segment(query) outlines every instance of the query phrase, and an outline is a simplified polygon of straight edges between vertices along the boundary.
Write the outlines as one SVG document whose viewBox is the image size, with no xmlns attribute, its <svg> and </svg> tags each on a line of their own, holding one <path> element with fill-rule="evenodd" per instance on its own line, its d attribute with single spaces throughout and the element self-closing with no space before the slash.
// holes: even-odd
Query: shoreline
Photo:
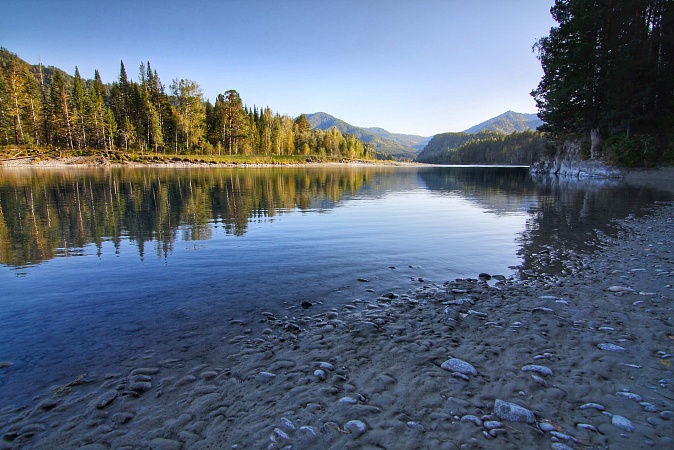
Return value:
<svg viewBox="0 0 674 450">
<path fill-rule="evenodd" d="M 30 406 L 0 409 L 0 449 L 31 448 L 85 448 L 89 450 L 112 448 L 208 449 L 223 448 L 518 448 L 671 448 L 674 444 L 674 381 L 671 365 L 674 352 L 671 311 L 674 300 L 674 233 L 674 203 L 656 205 L 647 216 L 616 221 L 622 227 L 616 238 L 604 237 L 600 251 L 564 260 L 570 276 L 503 280 L 469 279 L 435 283 L 412 279 L 408 289 L 372 292 L 335 309 L 321 311 L 319 303 L 306 309 L 293 304 L 282 313 L 259 311 L 253 316 L 224 322 L 221 340 L 205 340 L 194 355 L 177 350 L 171 355 L 139 354 L 114 373 L 87 373 L 38 397 Z"/>
<path fill-rule="evenodd" d="M 96 156 L 78 156 L 35 161 L 36 157 L 25 157 L 7 160 L 0 160 L 0 168 L 128 168 L 145 167 L 162 168 L 219 167 L 234 168 L 239 167 L 243 168 L 262 167 L 309 167 L 332 166 L 373 166 L 377 167 L 392 166 L 429 166 L 423 163 L 380 160 L 376 161 L 362 160 L 320 161 L 289 163 L 280 162 L 276 163 L 262 163 L 230 162 L 226 163 L 210 162 L 177 161 L 153 162 L 136 162 L 110 163 L 107 158 Z"/>
</svg>

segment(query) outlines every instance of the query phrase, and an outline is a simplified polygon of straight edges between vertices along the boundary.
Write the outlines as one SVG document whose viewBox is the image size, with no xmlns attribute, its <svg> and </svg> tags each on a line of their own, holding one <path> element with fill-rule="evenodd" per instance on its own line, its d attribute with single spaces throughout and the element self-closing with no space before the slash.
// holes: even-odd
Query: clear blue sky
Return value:
<svg viewBox="0 0 674 450">
<path fill-rule="evenodd" d="M 140 61 L 149 61 L 167 88 L 175 77 L 197 81 L 207 98 L 214 102 L 216 95 L 233 88 L 238 91 L 246 105 L 269 106 L 277 113 L 293 115 L 323 111 L 358 126 L 381 127 L 393 132 L 427 136 L 448 131 L 460 131 L 509 110 L 520 112 L 537 112 L 530 94 L 543 74 L 531 47 L 537 39 L 548 34 L 555 23 L 548 12 L 554 0 L 335 0 L 235 0 L 181 1 L 1 0 L 0 44 L 30 63 L 52 65 L 72 74 L 77 65 L 83 77 L 90 78 L 98 68 L 105 83 L 117 80 L 120 60 L 124 60 L 128 76 L 136 80 Z"/>
</svg>

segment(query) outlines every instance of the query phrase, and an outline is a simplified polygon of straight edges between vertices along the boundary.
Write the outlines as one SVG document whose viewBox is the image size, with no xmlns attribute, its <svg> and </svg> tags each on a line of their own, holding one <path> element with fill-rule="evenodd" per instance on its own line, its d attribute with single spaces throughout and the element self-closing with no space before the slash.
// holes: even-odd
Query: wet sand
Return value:
<svg viewBox="0 0 674 450">
<path fill-rule="evenodd" d="M 345 299 L 344 306 L 332 310 L 321 309 L 320 298 L 313 305 L 290 305 L 284 313 L 259 311 L 253 316 L 223 322 L 223 333 L 187 346 L 199 333 L 182 335 L 171 354 L 158 354 L 148 349 L 131 356 L 126 365 L 111 373 L 98 373 L 96 368 L 35 398 L 33 403 L 0 410 L 0 449 L 38 448 L 129 449 L 285 449 L 400 449 L 647 448 L 674 447 L 674 389 L 671 362 L 674 351 L 674 260 L 674 203 L 656 205 L 650 215 L 618 221 L 622 230 L 616 238 L 603 237 L 602 248 L 589 256 L 545 247 L 537 254 L 539 268 L 561 260 L 568 275 L 563 277 L 532 273 L 525 279 L 468 279 L 434 283 L 420 278 L 400 283 L 407 287 L 388 290 L 370 289 L 367 296 Z M 12 366 L 0 362 L 1 371 L 12 371 Z"/>
</svg>

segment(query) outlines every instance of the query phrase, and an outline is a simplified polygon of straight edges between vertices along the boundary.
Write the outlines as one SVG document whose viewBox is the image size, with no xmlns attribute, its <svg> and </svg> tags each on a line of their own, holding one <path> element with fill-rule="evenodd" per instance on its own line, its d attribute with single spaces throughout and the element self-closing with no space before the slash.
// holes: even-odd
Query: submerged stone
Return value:
<svg viewBox="0 0 674 450">
<path fill-rule="evenodd" d="M 533 412 L 521 406 L 516 404 L 497 399 L 495 402 L 494 409 L 495 414 L 501 419 L 516 422 L 535 423 L 535 416 Z"/>
</svg>

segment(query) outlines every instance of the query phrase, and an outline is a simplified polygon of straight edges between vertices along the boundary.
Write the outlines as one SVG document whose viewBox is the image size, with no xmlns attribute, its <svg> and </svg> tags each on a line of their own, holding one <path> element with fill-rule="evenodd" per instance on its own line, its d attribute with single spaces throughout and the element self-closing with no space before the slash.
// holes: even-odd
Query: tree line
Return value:
<svg viewBox="0 0 674 450">
<path fill-rule="evenodd" d="M 196 82 L 185 79 L 174 79 L 167 89 L 149 62 L 139 64 L 138 81 L 130 80 L 122 60 L 118 79 L 110 84 L 104 84 L 97 69 L 92 79 L 84 80 L 76 66 L 73 77 L 54 67 L 32 66 L 2 47 L 0 53 L 0 145 L 19 145 L 56 148 L 65 151 L 96 149 L 111 151 L 116 149 L 159 154 L 261 155 L 311 155 L 371 159 L 377 155 L 353 135 L 343 134 L 335 128 L 328 130 L 312 130 L 304 114 L 295 119 L 274 112 L 269 108 L 246 107 L 235 89 L 216 96 L 214 104 L 204 98 L 202 90 Z"/>
<path fill-rule="evenodd" d="M 423 151 L 416 159 L 420 162 L 439 164 L 454 164 L 527 165 L 531 165 L 549 152 L 549 142 L 543 133 L 533 131 L 515 132 L 508 135 L 488 130 L 484 130 L 474 134 L 463 132 L 444 133 L 434 136 Z"/>
<path fill-rule="evenodd" d="M 549 35 L 540 39 L 534 46 L 544 71 L 544 76 L 532 94 L 539 108 L 539 116 L 545 123 L 542 129 L 558 140 L 572 140 L 583 144 L 587 157 L 605 157 L 614 162 L 624 165 L 648 165 L 665 161 L 674 162 L 674 3 L 670 0 L 556 0 L 550 12 L 559 25 L 551 29 Z"/>
</svg>

